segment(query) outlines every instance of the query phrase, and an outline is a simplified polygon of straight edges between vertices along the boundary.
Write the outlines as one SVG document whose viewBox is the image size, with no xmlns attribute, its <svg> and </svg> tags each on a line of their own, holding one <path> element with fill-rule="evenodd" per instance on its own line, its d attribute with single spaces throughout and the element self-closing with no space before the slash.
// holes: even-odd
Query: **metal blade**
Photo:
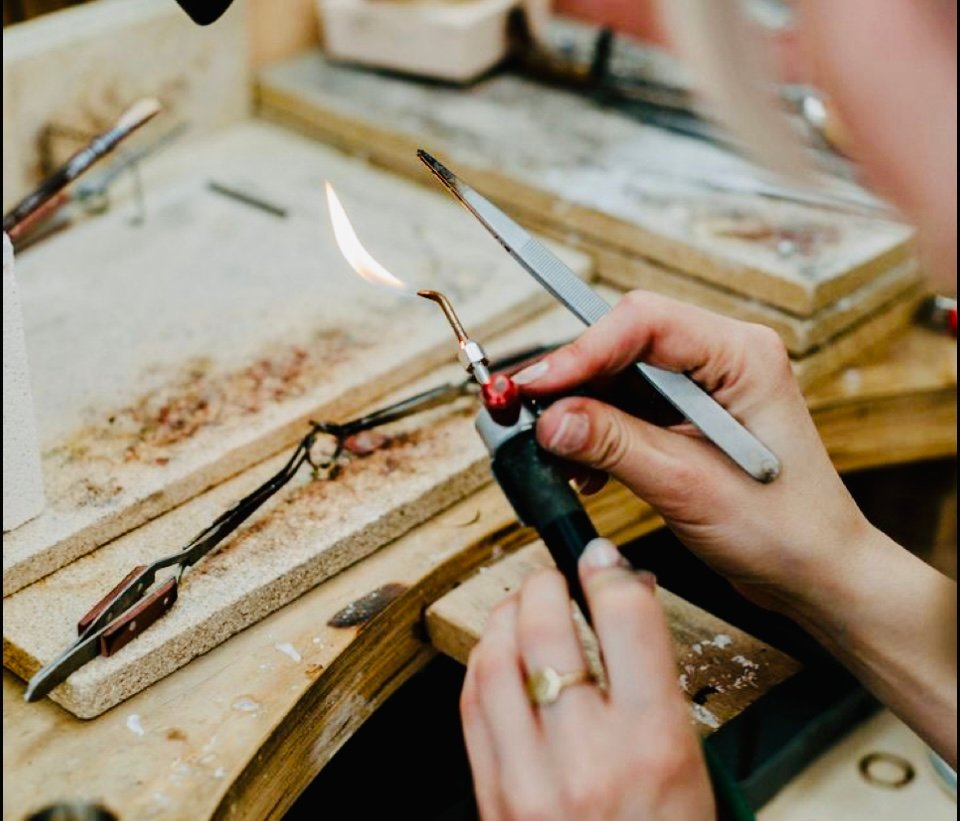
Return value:
<svg viewBox="0 0 960 821">
<path fill-rule="evenodd" d="M 71 674 L 96 657 L 100 654 L 99 640 L 101 635 L 97 633 L 79 640 L 41 669 L 31 678 L 26 689 L 24 697 L 26 701 L 31 702 L 41 699 L 66 680 Z"/>
<path fill-rule="evenodd" d="M 487 229 L 522 267 L 536 279 L 541 285 L 587 325 L 592 325 L 611 310 L 611 306 L 551 251 L 484 197 L 456 177 L 453 173 L 425 151 L 419 150 L 418 155 L 440 181 Z M 761 482 L 771 482 L 780 472 L 780 463 L 776 456 L 702 389 L 686 375 L 638 362 L 638 370 L 663 396 L 710 440 L 751 476 Z"/>
</svg>

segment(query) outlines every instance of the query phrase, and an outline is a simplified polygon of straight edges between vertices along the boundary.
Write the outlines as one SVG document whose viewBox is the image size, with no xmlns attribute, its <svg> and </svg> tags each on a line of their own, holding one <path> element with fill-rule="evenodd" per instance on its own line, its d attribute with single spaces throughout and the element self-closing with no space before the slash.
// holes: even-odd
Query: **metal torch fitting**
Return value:
<svg viewBox="0 0 960 821">
<path fill-rule="evenodd" d="M 460 346 L 458 354 L 459 361 L 474 377 L 479 384 L 484 384 L 489 381 L 490 377 L 488 366 L 488 359 L 481 345 L 471 339 L 467 339 Z"/>
<path fill-rule="evenodd" d="M 460 345 L 458 355 L 459 360 L 466 369 L 472 370 L 475 365 L 488 365 L 488 360 L 486 354 L 480 344 L 468 338 Z"/>
</svg>

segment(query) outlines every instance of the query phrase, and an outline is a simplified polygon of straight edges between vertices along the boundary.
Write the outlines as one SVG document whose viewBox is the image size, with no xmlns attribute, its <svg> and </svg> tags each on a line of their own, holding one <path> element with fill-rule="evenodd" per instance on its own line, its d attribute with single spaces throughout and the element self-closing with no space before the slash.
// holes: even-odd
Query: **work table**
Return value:
<svg viewBox="0 0 960 821">
<path fill-rule="evenodd" d="M 441 650 L 462 660 L 479 631 L 489 605 L 544 560 L 531 534 L 518 527 L 498 488 L 489 485 L 93 721 L 80 721 L 49 701 L 25 705 L 22 682 L 4 672 L 4 812 L 11 818 L 67 798 L 99 801 L 122 817 L 280 817 L 321 768 L 390 694 Z M 836 464 L 844 470 L 954 455 L 956 447 L 955 342 L 914 328 L 884 350 L 807 392 L 811 409 Z M 713 712 L 718 727 L 798 669 L 793 660 L 666 591 L 662 594 L 681 659 L 694 644 L 749 649 L 744 655 L 758 664 L 756 685 L 735 690 Z M 590 501 L 590 511 L 601 532 L 622 543 L 660 526 L 659 518 L 615 484 Z M 733 652 L 712 655 L 717 677 L 735 675 Z M 713 729 L 699 716 L 698 726 L 704 733 Z"/>
</svg>

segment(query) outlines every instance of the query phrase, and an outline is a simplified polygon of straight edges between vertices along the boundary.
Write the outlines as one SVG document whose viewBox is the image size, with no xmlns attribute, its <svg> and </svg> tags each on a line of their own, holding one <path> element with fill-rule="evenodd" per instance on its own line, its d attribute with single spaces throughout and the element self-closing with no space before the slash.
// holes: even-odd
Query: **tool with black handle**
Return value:
<svg viewBox="0 0 960 821">
<path fill-rule="evenodd" d="M 578 560 L 587 544 L 599 535 L 555 457 L 540 446 L 535 438 L 535 416 L 524 405 L 515 424 L 505 426 L 495 421 L 485 407 L 479 412 L 476 426 L 491 455 L 493 474 L 521 523 L 536 530 L 568 584 L 571 596 L 588 618 L 588 608 L 578 576 Z"/>
<path fill-rule="evenodd" d="M 476 421 L 476 427 L 490 454 L 493 474 L 522 524 L 536 530 L 568 584 L 571 595 L 589 621 L 589 612 L 578 575 L 578 560 L 587 544 L 598 535 L 593 525 L 557 459 L 538 444 L 535 433 L 536 421 L 535 408 L 523 401 L 515 383 L 505 374 L 490 375 L 486 354 L 478 343 L 468 337 L 447 298 L 437 291 L 420 291 L 419 295 L 438 303 L 458 338 L 461 362 L 480 385 L 483 404 Z"/>
</svg>

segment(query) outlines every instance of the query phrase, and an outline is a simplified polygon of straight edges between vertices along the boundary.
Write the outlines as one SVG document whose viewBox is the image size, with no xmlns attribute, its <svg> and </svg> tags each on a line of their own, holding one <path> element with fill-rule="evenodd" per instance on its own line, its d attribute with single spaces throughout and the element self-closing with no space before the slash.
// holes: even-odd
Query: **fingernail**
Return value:
<svg viewBox="0 0 960 821">
<path fill-rule="evenodd" d="M 549 362 L 545 360 L 541 360 L 525 368 L 513 375 L 512 379 L 516 384 L 523 385 L 529 384 L 539 379 L 547 373 L 549 369 Z"/>
<path fill-rule="evenodd" d="M 575 477 L 570 480 L 570 482 L 574 489 L 579 494 L 583 494 L 586 489 L 590 487 L 590 479 L 586 477 Z"/>
<path fill-rule="evenodd" d="M 656 592 L 657 583 L 657 579 L 655 574 L 648 570 L 638 570 L 635 575 L 638 580 L 652 592 Z"/>
<path fill-rule="evenodd" d="M 595 538 L 588 543 L 580 559 L 584 565 L 594 568 L 610 568 L 624 565 L 625 561 L 616 546 L 609 539 Z"/>
<path fill-rule="evenodd" d="M 561 455 L 570 455 L 579 452 L 586 444 L 589 434 L 589 421 L 583 413 L 566 413 L 562 418 L 558 427 L 547 444 L 548 448 L 555 453 Z"/>
</svg>

